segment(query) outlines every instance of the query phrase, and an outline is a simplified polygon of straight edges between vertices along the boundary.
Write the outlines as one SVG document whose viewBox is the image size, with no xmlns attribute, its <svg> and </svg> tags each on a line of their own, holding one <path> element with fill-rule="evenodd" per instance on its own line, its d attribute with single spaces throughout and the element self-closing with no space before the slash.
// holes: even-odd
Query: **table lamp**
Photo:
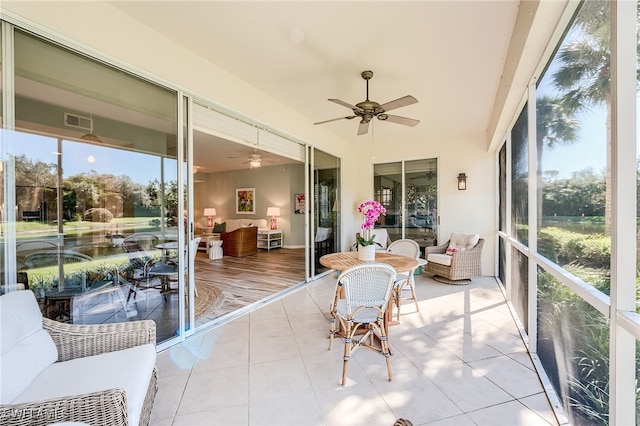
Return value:
<svg viewBox="0 0 640 426">
<path fill-rule="evenodd" d="M 271 216 L 270 225 L 270 229 L 272 230 L 276 230 L 277 228 L 277 217 L 280 216 L 280 208 L 278 207 L 268 207 L 267 212 L 267 216 Z"/>
<path fill-rule="evenodd" d="M 212 217 L 216 215 L 216 209 L 214 208 L 205 208 L 204 211 L 204 215 L 207 216 L 208 222 L 207 228 L 212 228 L 213 226 L 213 221 Z"/>
</svg>

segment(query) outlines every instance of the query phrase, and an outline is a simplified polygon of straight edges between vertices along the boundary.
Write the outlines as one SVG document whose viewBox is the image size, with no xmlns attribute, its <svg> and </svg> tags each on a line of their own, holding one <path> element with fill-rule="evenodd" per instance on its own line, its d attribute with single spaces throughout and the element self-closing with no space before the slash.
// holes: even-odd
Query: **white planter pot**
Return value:
<svg viewBox="0 0 640 426">
<path fill-rule="evenodd" d="M 358 249 L 358 259 L 364 261 L 374 261 L 375 259 L 375 245 L 371 245 L 367 246 L 359 246 Z"/>
</svg>

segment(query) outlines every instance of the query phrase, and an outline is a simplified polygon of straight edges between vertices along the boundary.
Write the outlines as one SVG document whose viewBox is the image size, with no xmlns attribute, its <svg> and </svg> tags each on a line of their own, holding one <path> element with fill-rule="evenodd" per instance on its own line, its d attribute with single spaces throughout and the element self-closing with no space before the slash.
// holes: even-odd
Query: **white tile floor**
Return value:
<svg viewBox="0 0 640 426">
<path fill-rule="evenodd" d="M 413 302 L 404 302 L 400 324 L 390 327 L 389 338 L 393 353 L 391 359 L 394 381 L 388 382 L 384 357 L 364 349 L 357 352 L 349 364 L 347 386 L 341 387 L 342 346 L 337 339 L 332 350 L 328 350 L 328 322 L 326 318 L 335 285 L 334 273 L 297 291 L 217 328 L 159 353 L 159 388 L 152 415 L 152 425 L 392 425 L 397 418 L 406 418 L 416 425 L 554 425 L 558 424 L 499 288 L 494 278 L 483 277 L 464 287 L 436 283 L 426 273 L 415 277 L 420 309 L 417 313 Z"/>
</svg>

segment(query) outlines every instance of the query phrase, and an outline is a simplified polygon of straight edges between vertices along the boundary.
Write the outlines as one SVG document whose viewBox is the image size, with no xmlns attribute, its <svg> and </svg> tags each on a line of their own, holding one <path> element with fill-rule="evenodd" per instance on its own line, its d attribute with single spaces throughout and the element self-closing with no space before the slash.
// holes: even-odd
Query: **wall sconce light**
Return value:
<svg viewBox="0 0 640 426">
<path fill-rule="evenodd" d="M 467 186 L 467 182 L 466 184 L 467 177 L 465 173 L 459 173 L 458 177 L 457 178 L 457 186 L 458 190 L 466 190 Z"/>
<path fill-rule="evenodd" d="M 205 208 L 204 211 L 204 215 L 207 216 L 208 222 L 208 228 L 212 228 L 213 226 L 213 221 L 212 217 L 215 216 L 216 216 L 216 209 L 214 208 Z"/>
<path fill-rule="evenodd" d="M 268 207 L 267 212 L 267 216 L 271 216 L 270 225 L 270 229 L 272 230 L 276 230 L 277 228 L 277 217 L 280 216 L 280 208 L 278 207 Z"/>
</svg>

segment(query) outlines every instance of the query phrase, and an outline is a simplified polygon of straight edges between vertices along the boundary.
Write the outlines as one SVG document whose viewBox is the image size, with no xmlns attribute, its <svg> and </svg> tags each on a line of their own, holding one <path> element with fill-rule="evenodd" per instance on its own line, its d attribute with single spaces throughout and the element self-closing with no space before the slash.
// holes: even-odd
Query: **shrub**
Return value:
<svg viewBox="0 0 640 426">
<path fill-rule="evenodd" d="M 552 261 L 561 265 L 565 265 L 571 263 L 580 265 L 588 268 L 601 269 L 609 269 L 610 265 L 611 243 L 609 238 L 601 234 L 583 234 L 560 229 L 555 227 L 548 227 L 540 230 L 538 234 L 538 249 L 539 253 Z"/>
<path fill-rule="evenodd" d="M 567 242 L 567 244 L 563 247 L 559 257 L 561 261 L 568 262 L 576 262 L 581 265 L 592 268 L 600 268 L 609 269 L 611 249 L 610 239 L 601 235 L 586 235 L 576 234 L 576 236 Z"/>
<path fill-rule="evenodd" d="M 92 208 L 87 210 L 84 214 L 84 220 L 88 221 L 97 222 L 111 222 L 113 219 L 113 215 L 108 209 L 102 208 Z"/>
</svg>

